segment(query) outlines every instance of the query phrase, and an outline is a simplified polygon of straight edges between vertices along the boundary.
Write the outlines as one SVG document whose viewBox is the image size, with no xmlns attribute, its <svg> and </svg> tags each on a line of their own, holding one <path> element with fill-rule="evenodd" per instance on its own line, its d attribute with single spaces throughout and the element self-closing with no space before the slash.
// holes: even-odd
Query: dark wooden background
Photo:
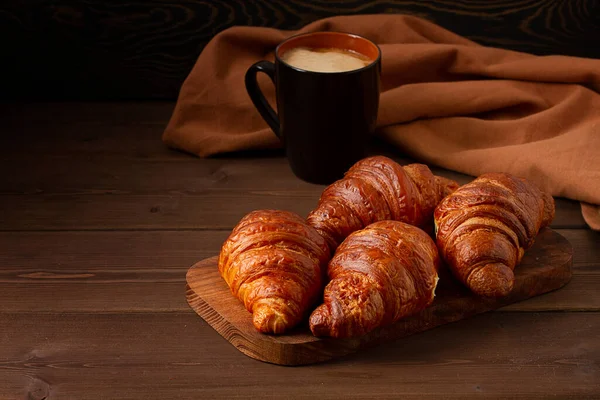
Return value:
<svg viewBox="0 0 600 400">
<path fill-rule="evenodd" d="M 180 86 L 206 43 L 218 32 L 233 25 L 267 26 L 288 29 L 296 29 L 311 21 L 334 15 L 376 13 L 405 13 L 423 17 L 457 33 L 483 44 L 539 54 L 560 54 L 600 58 L 600 0 L 401 0 L 395 1 L 373 0 L 330 1 L 322 0 L 148 0 L 138 1 L 114 0 L 5 0 L 0 3 L 0 45 L 3 72 L 0 79 L 0 100 L 92 99 L 103 100 L 130 99 L 175 99 Z"/>
</svg>

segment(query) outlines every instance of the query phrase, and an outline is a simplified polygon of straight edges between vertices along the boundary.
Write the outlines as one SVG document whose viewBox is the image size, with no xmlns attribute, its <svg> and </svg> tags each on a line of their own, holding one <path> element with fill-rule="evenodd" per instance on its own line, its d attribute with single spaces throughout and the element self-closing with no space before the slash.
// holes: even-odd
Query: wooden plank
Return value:
<svg viewBox="0 0 600 400">
<path fill-rule="evenodd" d="M 126 229 L 230 229 L 247 213 L 258 208 L 280 208 L 306 215 L 310 209 L 316 205 L 317 198 L 288 193 L 266 194 L 243 194 L 233 192 L 216 194 L 186 195 L 180 193 L 168 195 L 84 195 L 13 195 L 0 196 L 0 230 L 55 230 Z"/>
<path fill-rule="evenodd" d="M 8 312 L 18 312 L 31 315 L 31 319 L 40 314 L 60 314 L 66 312 L 79 312 L 89 314 L 98 314 L 119 312 L 130 314 L 162 312 L 184 312 L 189 310 L 185 297 L 184 271 L 173 270 L 164 272 L 140 271 L 142 272 L 129 271 L 122 273 L 131 275 L 126 279 L 117 279 L 113 277 L 102 282 L 95 282 L 85 276 L 65 273 L 50 279 L 30 278 L 37 282 L 19 283 L 0 283 L 0 298 L 3 302 L 2 310 Z"/>
<path fill-rule="evenodd" d="M 228 235 L 229 231 L 112 231 L 72 232 L 68 231 L 46 232 L 0 232 L 0 282 L 10 276 L 35 271 L 97 273 L 102 274 L 103 270 L 116 272 L 129 269 L 133 270 L 180 269 L 185 271 L 200 259 L 211 257 L 218 253 L 222 244 Z M 184 276 L 180 276 L 180 282 L 184 282 Z"/>
<path fill-rule="evenodd" d="M 132 159 L 126 154 L 118 154 L 112 160 L 102 153 L 95 156 L 83 155 L 66 154 L 60 157 L 48 157 L 38 158 L 33 161 L 31 156 L 0 160 L 0 168 L 19 170 L 19 174 L 4 176 L 0 194 L 120 194 L 167 194 L 171 192 L 192 194 L 203 193 L 210 189 L 229 191 L 280 192 L 291 191 L 300 191 L 307 195 L 319 196 L 324 186 L 307 183 L 294 176 L 285 158 L 281 157 L 272 157 L 260 158 L 260 163 L 253 159 L 198 159 L 182 155 L 168 159 Z M 135 149 L 129 149 L 127 154 L 135 154 Z M 114 147 L 119 148 L 115 141 Z"/>
<path fill-rule="evenodd" d="M 267 194 L 259 193 L 219 192 L 191 195 L 179 193 L 160 195 L 108 195 L 102 194 L 92 195 L 10 195 L 0 196 L 0 230 L 63 230 L 77 229 L 81 230 L 100 229 L 230 229 L 247 213 L 253 210 L 263 208 L 275 208 L 284 209 L 306 215 L 317 203 L 317 197 L 289 192 L 271 193 Z"/>
<path fill-rule="evenodd" d="M 5 399 L 22 398 L 174 399 L 179 398 L 258 398 L 277 398 L 438 398 L 461 399 L 470 397 L 534 399 L 556 396 L 563 398 L 597 398 L 600 394 L 600 343 L 597 339 L 600 323 L 600 313 L 546 313 L 534 314 L 490 313 L 415 335 L 324 364 L 294 368 L 287 368 L 259 362 L 242 355 L 191 312 L 183 313 L 108 315 L 70 314 L 48 315 L 0 314 L 0 397 Z"/>
<path fill-rule="evenodd" d="M 33 314 L 58 314 L 66 312 L 82 312 L 91 314 L 114 313 L 152 313 L 157 311 L 172 312 L 188 312 L 189 307 L 185 300 L 185 285 L 184 278 L 187 267 L 167 271 L 145 270 L 126 270 L 119 273 L 104 272 L 104 280 L 99 280 L 93 272 L 80 274 L 56 272 L 34 275 L 30 273 L 29 277 L 18 277 L 20 283 L 4 278 L 0 285 L 0 300 L 3 311 Z M 570 283 L 560 290 L 502 308 L 506 312 L 587 311 L 600 311 L 600 295 L 597 290 L 600 285 L 600 275 L 580 275 L 576 273 Z M 598 264 L 593 267 L 598 269 Z"/>
<path fill-rule="evenodd" d="M 581 273 L 594 274 L 599 271 L 592 266 L 600 264 L 600 232 L 590 230 L 568 229 L 561 229 L 557 231 L 566 238 L 573 245 L 574 261 L 574 265 L 577 266 Z"/>
<path fill-rule="evenodd" d="M 108 269 L 117 270 L 125 268 L 137 269 L 149 268 L 185 268 L 186 270 L 199 260 L 217 255 L 223 242 L 229 234 L 228 230 L 186 231 L 99 231 L 77 232 L 67 231 L 45 232 L 0 232 L 0 275 L 5 277 L 18 271 L 84 271 Z M 600 263 L 600 234 L 590 230 L 568 229 L 560 229 L 556 231 L 566 238 L 574 248 L 573 265 L 575 274 L 600 275 L 600 268 L 594 267 Z"/>
<path fill-rule="evenodd" d="M 31 165 L 31 159 L 43 165 L 59 162 L 73 162 L 85 166 L 87 160 L 87 168 L 92 167 L 92 163 L 112 161 L 116 158 L 120 161 L 135 160 L 162 160 L 170 162 L 182 160 L 188 162 L 193 160 L 197 162 L 198 158 L 170 149 L 162 143 L 161 138 L 165 123 L 153 124 L 147 124 L 140 120 L 134 120 L 132 124 L 83 123 L 63 123 L 59 124 L 45 123 L 19 122 L 20 126 L 4 128 L 12 134 L 3 141 L 4 146 L 0 155 L 0 161 L 5 165 L 19 166 L 19 169 L 40 168 L 35 164 Z"/>
<path fill-rule="evenodd" d="M 167 194 L 132 194 L 109 187 L 99 187 L 90 192 L 70 194 L 54 194 L 38 193 L 11 195 L 0 195 L 0 231 L 21 230 L 86 230 L 109 229 L 232 229 L 245 214 L 253 210 L 270 208 L 287 210 L 306 216 L 317 204 L 322 187 L 314 188 L 309 191 L 288 189 L 258 190 L 203 190 L 201 184 L 189 187 L 197 193 L 174 190 Z M 585 227 L 578 204 L 566 200 L 558 203 L 557 215 L 551 226 L 555 228 Z"/>
<path fill-rule="evenodd" d="M 167 231 L 37 232 L 0 232 L 0 303 L 4 311 L 31 313 L 45 313 L 82 312 L 94 313 L 117 312 L 152 312 L 157 309 L 168 311 L 186 311 L 190 309 L 185 301 L 185 275 L 190 266 L 200 260 L 217 254 L 229 231 Z M 571 243 L 574 249 L 573 280 L 559 291 L 510 306 L 509 310 L 515 312 L 561 310 L 567 311 L 600 310 L 600 248 L 596 247 L 598 234 L 588 230 L 559 230 Z"/>
</svg>

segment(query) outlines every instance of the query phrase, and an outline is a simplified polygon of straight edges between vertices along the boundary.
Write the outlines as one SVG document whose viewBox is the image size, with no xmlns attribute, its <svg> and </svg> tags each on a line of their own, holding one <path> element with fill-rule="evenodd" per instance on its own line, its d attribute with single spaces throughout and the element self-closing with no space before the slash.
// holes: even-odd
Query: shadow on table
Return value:
<svg viewBox="0 0 600 400">
<path fill-rule="evenodd" d="M 526 339 L 517 338 L 513 331 L 516 330 L 540 333 L 548 328 L 540 324 L 540 314 L 524 314 L 496 312 L 492 311 L 416 334 L 374 347 L 360 350 L 356 353 L 333 360 L 319 365 L 368 364 L 428 365 L 436 365 L 497 363 L 503 359 L 509 363 L 513 357 L 527 358 L 528 354 L 514 354 L 516 348 L 524 349 L 523 340 L 531 341 L 528 352 L 533 356 L 537 347 L 544 345 L 535 339 L 538 335 L 533 334 Z"/>
</svg>

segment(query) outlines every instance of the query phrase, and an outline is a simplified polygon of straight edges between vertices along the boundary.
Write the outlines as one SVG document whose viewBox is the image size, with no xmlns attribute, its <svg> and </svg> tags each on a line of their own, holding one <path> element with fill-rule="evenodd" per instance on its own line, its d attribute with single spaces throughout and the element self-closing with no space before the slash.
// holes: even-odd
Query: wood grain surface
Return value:
<svg viewBox="0 0 600 400">
<path fill-rule="evenodd" d="M 376 13 L 399 13 L 419 16 L 483 44 L 539 54 L 561 54 L 600 58 L 600 4 L 595 0 L 421 0 L 356 0 L 331 2 L 319 0 L 219 0 L 156 0 L 113 2 L 94 0 L 81 1 L 71 0 L 13 0 L 0 3 L 0 40 L 5 60 L 12 60 L 2 66 L 9 71 L 2 75 L 0 96 L 4 98 L 97 99 L 174 99 L 182 83 L 204 46 L 216 33 L 235 25 L 264 26 L 285 29 L 297 29 L 315 20 L 336 15 L 350 15 Z"/>
<path fill-rule="evenodd" d="M 0 300 L 5 312 L 106 313 L 151 313 L 159 309 L 166 312 L 184 312 L 190 309 L 183 295 L 185 275 L 190 265 L 218 253 L 229 231 L 175 231 L 171 230 L 151 231 L 88 231 L 0 232 Z M 523 312 L 530 311 L 600 311 L 600 271 L 597 267 L 598 253 L 594 249 L 599 239 L 595 232 L 578 230 L 557 230 L 574 246 L 573 277 L 570 283 L 559 291 L 504 307 L 503 311 Z M 61 293 L 60 301 L 44 302 L 39 299 L 52 297 L 56 293 Z M 37 292 L 35 296 L 30 296 L 32 288 Z M 154 300 L 161 299 L 159 304 Z"/>
<path fill-rule="evenodd" d="M 0 398 L 5 399 L 161 399 L 226 399 L 237 398 L 334 399 L 425 399 L 545 399 L 552 397 L 571 399 L 596 399 L 600 392 L 599 377 L 600 343 L 597 339 L 600 328 L 600 313 L 543 313 L 486 313 L 455 324 L 450 324 L 327 363 L 291 368 L 258 362 L 240 353 L 190 310 L 189 312 L 141 314 L 38 313 L 34 315 L 3 313 L 0 328 Z"/>
<path fill-rule="evenodd" d="M 203 160 L 167 149 L 159 140 L 174 103 L 86 103 L 11 104 L 0 107 L 0 338 L 0 399 L 117 399 L 262 398 L 350 399 L 379 398 L 435 399 L 504 398 L 533 399 L 559 398 L 600 399 L 600 234 L 585 228 L 577 202 L 558 200 L 555 230 L 573 245 L 573 279 L 562 289 L 493 311 L 321 364 L 292 368 L 257 362 L 241 354 L 192 311 L 185 300 L 185 276 L 190 264 L 216 254 L 239 215 L 226 208 L 225 197 L 244 205 L 247 197 L 258 207 L 273 205 L 306 211 L 321 189 L 295 179 L 281 153 L 245 153 Z M 438 169 L 439 174 L 466 181 L 471 178 Z M 394 159 L 403 160 L 402 155 L 391 153 Z"/>
</svg>

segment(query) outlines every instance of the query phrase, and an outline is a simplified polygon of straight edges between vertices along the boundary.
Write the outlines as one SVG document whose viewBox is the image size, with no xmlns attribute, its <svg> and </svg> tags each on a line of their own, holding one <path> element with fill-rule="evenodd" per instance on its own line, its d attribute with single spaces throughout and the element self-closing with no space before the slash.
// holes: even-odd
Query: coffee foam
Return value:
<svg viewBox="0 0 600 400">
<path fill-rule="evenodd" d="M 318 72 L 326 72 L 330 73 L 351 71 L 362 68 L 370 64 L 372 61 L 364 55 L 355 53 L 348 50 L 332 48 L 321 48 L 311 49 L 302 47 L 298 47 L 286 51 L 280 58 L 285 62 L 294 67 L 309 71 Z"/>
</svg>

